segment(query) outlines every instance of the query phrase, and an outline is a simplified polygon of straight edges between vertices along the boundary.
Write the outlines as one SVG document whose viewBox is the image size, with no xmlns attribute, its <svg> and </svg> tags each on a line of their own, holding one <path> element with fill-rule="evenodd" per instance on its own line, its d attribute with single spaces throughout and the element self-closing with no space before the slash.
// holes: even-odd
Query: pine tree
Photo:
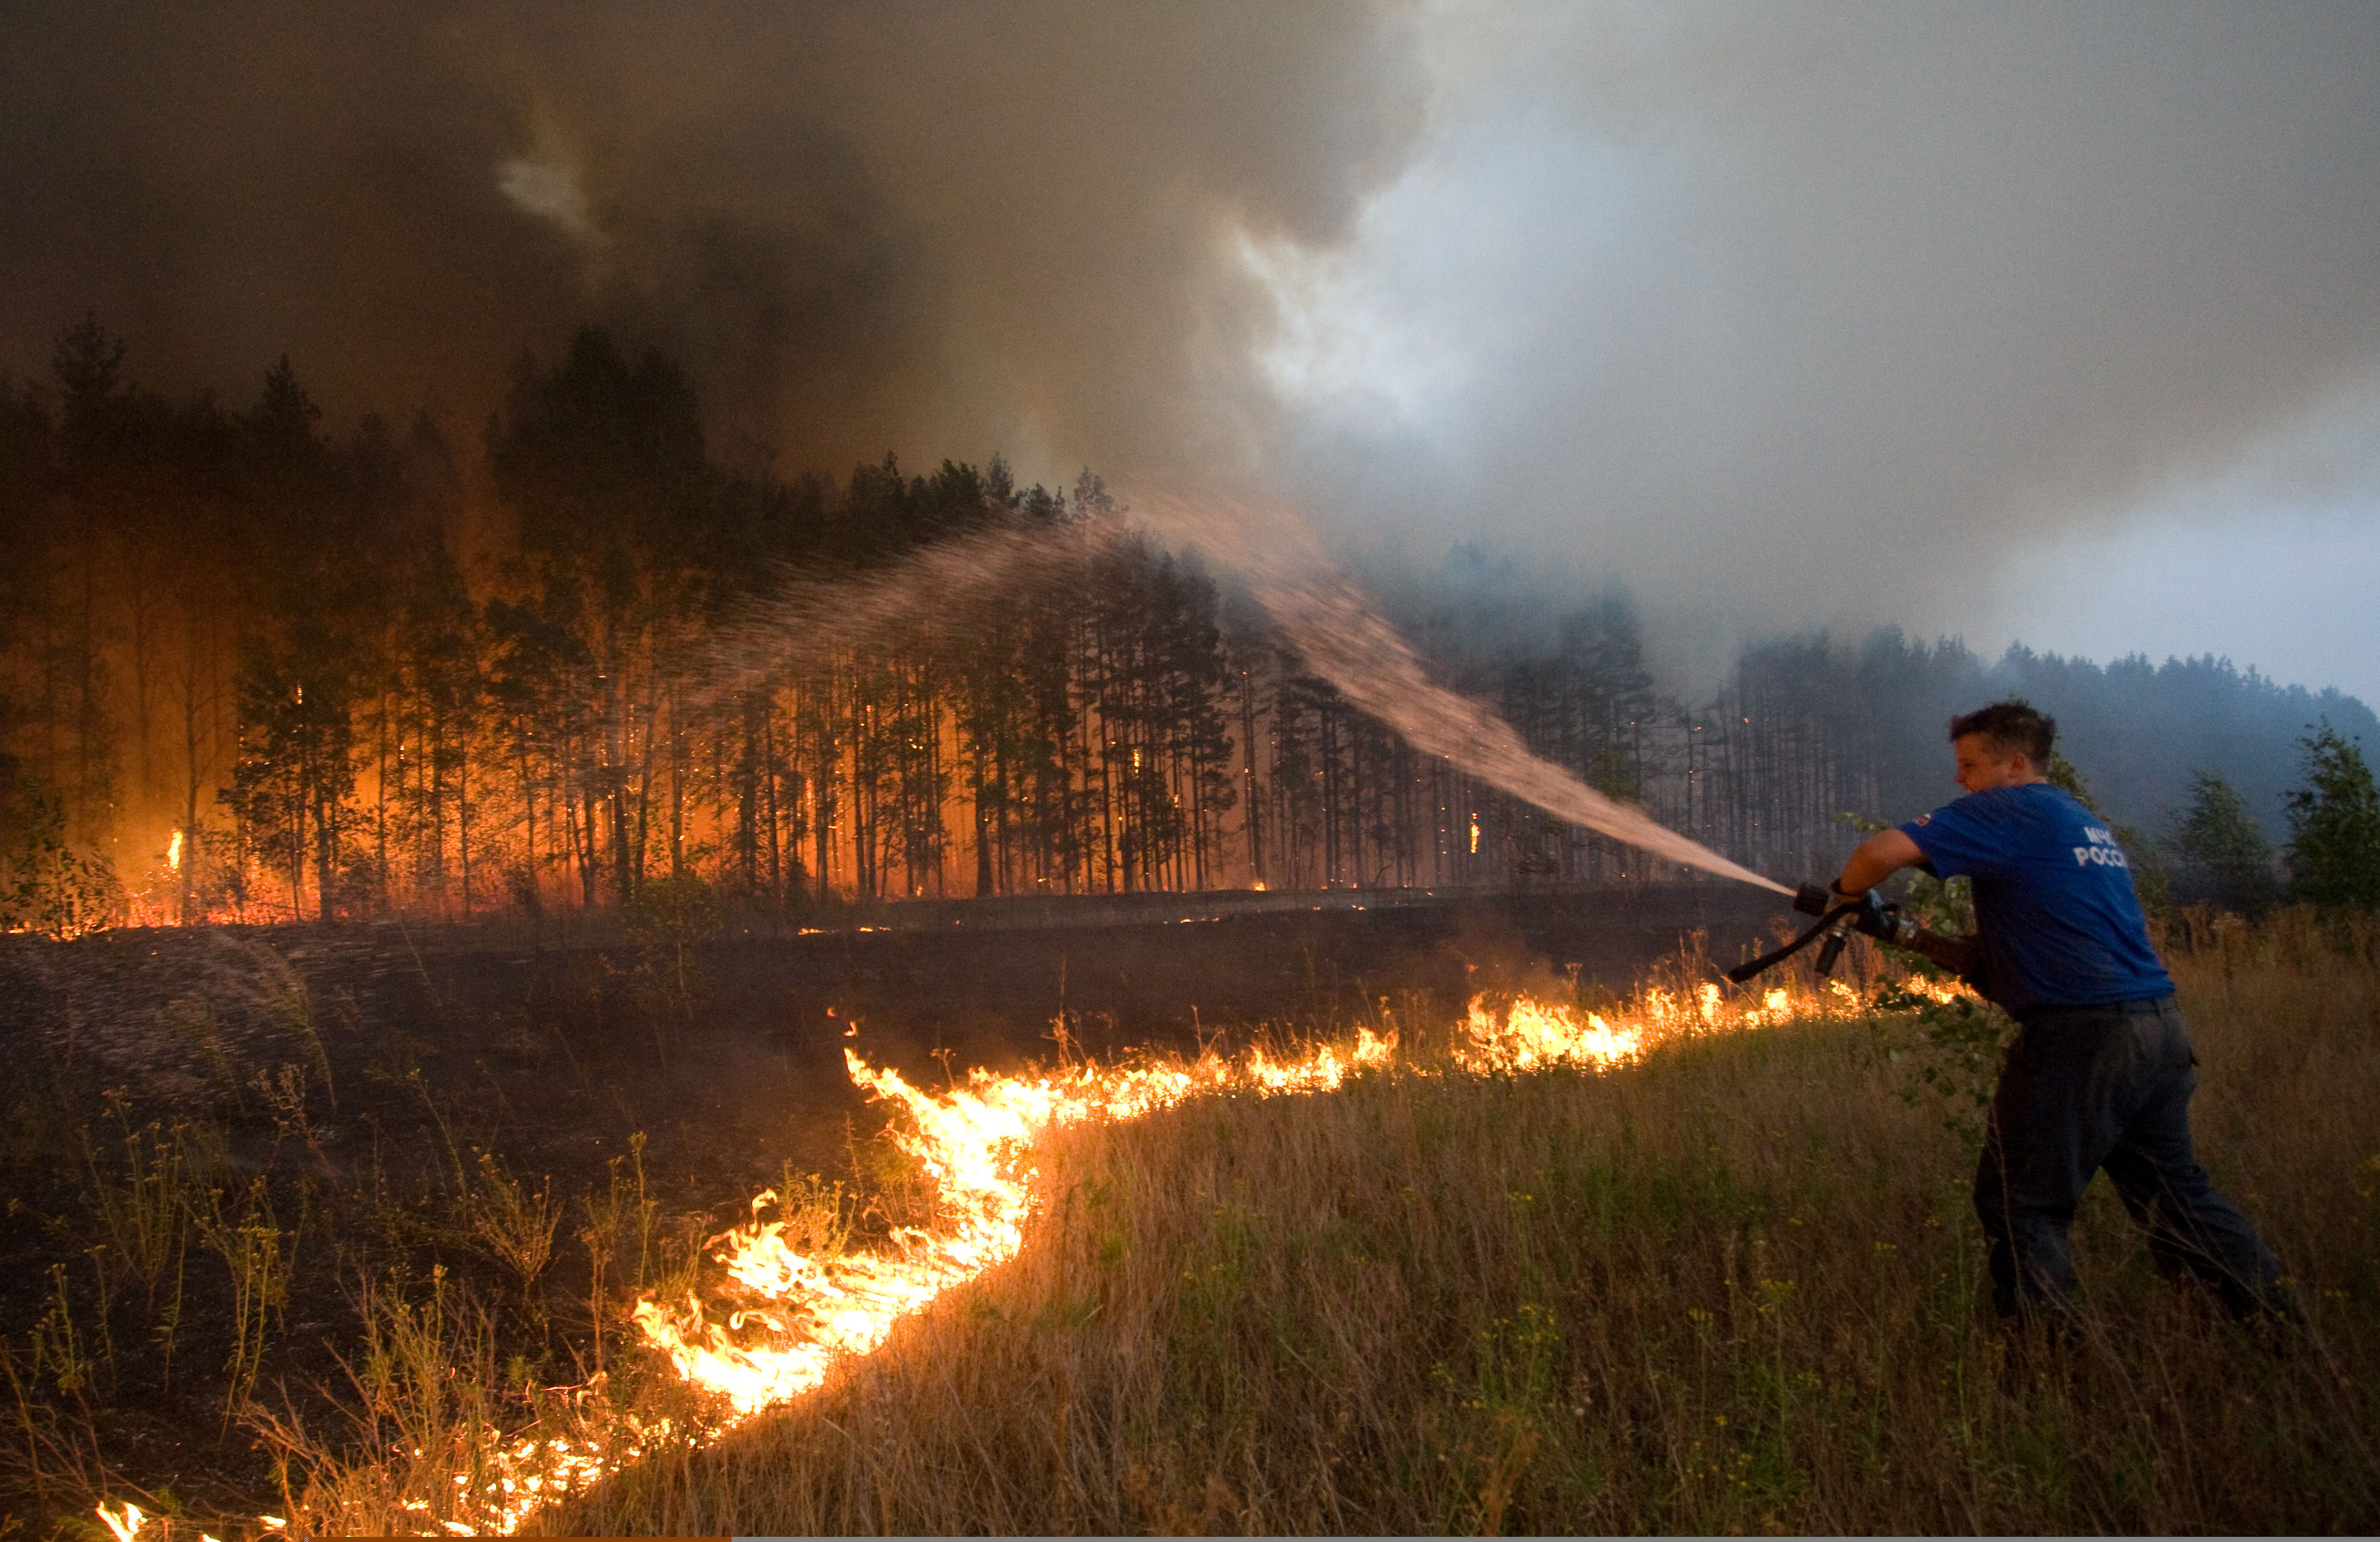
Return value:
<svg viewBox="0 0 2380 1542">
<path fill-rule="evenodd" d="M 2371 906 L 2380 903 L 2380 793 L 2358 745 L 2338 734 L 2325 718 L 2301 741 L 2304 760 L 2304 783 L 2285 795 L 2292 838 L 2288 850 L 2291 892 L 2297 898 L 2325 906 Z"/>
<path fill-rule="evenodd" d="M 2191 800 L 2176 828 L 2172 847 L 2183 868 L 2184 887 L 2187 897 L 2207 900 L 2225 908 L 2253 911 L 2271 902 L 2275 890 L 2271 851 L 2244 798 L 2221 773 L 2204 770 L 2192 772 Z"/>
</svg>

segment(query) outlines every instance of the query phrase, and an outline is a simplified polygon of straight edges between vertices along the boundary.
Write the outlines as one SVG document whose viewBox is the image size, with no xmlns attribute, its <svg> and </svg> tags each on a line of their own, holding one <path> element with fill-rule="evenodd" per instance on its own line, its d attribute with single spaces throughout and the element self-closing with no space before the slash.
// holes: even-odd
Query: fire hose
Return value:
<svg viewBox="0 0 2380 1542">
<path fill-rule="evenodd" d="M 1815 944 L 1823 944 L 1814 968 L 1819 978 L 1828 978 L 1853 932 L 1922 954 L 1963 975 L 1970 974 L 1975 964 L 1972 942 L 1936 934 L 1872 891 L 1857 899 L 1838 902 L 1830 891 L 1805 882 L 1793 896 L 1794 910 L 1818 917 L 1808 929 L 1789 943 L 1725 972 L 1729 981 L 1741 985 Z"/>
</svg>

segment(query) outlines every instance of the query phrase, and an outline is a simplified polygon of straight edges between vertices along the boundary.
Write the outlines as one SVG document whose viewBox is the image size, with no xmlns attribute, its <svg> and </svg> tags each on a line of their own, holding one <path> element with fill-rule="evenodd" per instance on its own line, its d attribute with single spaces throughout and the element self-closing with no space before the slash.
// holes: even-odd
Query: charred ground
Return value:
<svg viewBox="0 0 2380 1542">
<path fill-rule="evenodd" d="M 248 1398 L 334 1436 L 358 1355 L 366 1290 L 447 1284 L 459 1309 L 486 1312 L 501 1364 L 524 1386 L 584 1380 L 636 1293 L 684 1277 L 703 1240 L 735 1220 L 757 1190 L 809 1172 L 871 1196 L 873 1225 L 898 1220 L 905 1175 L 843 1065 L 846 1045 L 922 1079 L 1059 1056 L 1453 1010 L 1472 990 L 1526 983 L 1624 988 L 1698 929 L 1727 957 L 1773 922 L 1768 897 L 1695 885 L 1524 895 L 1253 894 L 900 905 L 767 921 L 663 911 L 589 925 L 568 916 L 474 927 L 324 926 L 119 931 L 63 944 L 12 938 L 0 958 L 0 1044 L 14 1069 L 0 1150 L 0 1322 L 11 1380 L 10 1509 L 86 1515 L 90 1491 L 131 1487 L 203 1512 L 270 1510 L 278 1498 L 271 1451 L 241 1415 Z"/>
</svg>

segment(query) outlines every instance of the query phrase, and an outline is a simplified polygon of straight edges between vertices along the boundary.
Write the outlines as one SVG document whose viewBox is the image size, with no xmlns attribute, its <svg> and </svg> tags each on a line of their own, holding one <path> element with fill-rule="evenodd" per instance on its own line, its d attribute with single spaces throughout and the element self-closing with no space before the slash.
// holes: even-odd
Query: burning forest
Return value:
<svg viewBox="0 0 2380 1542">
<path fill-rule="evenodd" d="M 1746 651 L 1730 681 L 1698 703 L 1657 689 L 1625 601 L 1553 606 L 1507 574 L 1453 564 L 1434 586 L 1390 596 L 1434 673 L 1513 725 L 1508 747 L 1397 721 L 1431 685 L 1378 674 L 1397 634 L 1352 589 L 1257 577 L 1282 616 L 1249 596 L 1245 533 L 1179 516 L 1148 524 L 1087 470 L 1066 492 L 1018 487 L 1000 461 L 906 477 L 890 456 L 838 483 L 738 479 L 707 457 L 695 395 L 665 358 L 629 359 L 595 331 L 516 385 L 476 467 L 426 414 L 402 433 L 371 418 L 337 443 L 285 360 L 247 411 L 170 402 L 129 383 L 122 345 L 91 322 L 60 336 L 50 387 L 12 398 L 1 505 L 12 563 L 0 660 L 0 842 L 10 927 L 66 936 L 106 925 L 609 911 L 687 897 L 763 911 L 905 898 L 1267 889 L 1468 889 L 1664 879 L 1687 869 L 1643 844 L 1668 829 L 1766 872 L 1817 871 L 1848 844 L 1840 810 L 1922 806 L 1937 783 L 1924 741 L 1963 694 L 2014 686 L 2081 708 L 2078 752 L 2121 817 L 2143 817 L 2197 740 L 2265 743 L 2231 772 L 2259 796 L 2277 797 L 2295 727 L 2316 712 L 2352 729 L 2369 710 L 2204 661 L 2122 672 L 2014 653 L 1991 672 L 1961 647 L 1879 635 L 1850 652 L 1818 636 Z M 1548 815 L 1567 787 L 1643 809 L 1643 829 Z"/>
<path fill-rule="evenodd" d="M 1733 990 L 1715 971 L 1779 924 L 1767 875 L 1833 867 L 1862 809 L 1925 796 L 1864 690 L 1910 714 L 1990 676 L 1956 644 L 1770 645 L 1699 707 L 1658 692 L 1623 600 L 1550 609 L 1505 580 L 1367 593 L 1281 509 L 1116 494 L 1087 470 L 1063 494 L 956 461 L 912 478 L 890 455 L 842 482 L 736 478 L 708 458 L 693 392 L 660 355 L 631 361 L 589 330 L 552 367 L 527 366 L 471 468 L 427 415 L 401 437 L 372 419 L 335 443 L 285 360 L 249 412 L 169 404 L 122 381 L 123 348 L 91 322 L 59 339 L 55 396 L 16 399 L 9 485 L 25 552 L 11 651 L 8 1041 L 40 1084 L 12 1109 L 14 1488 L 43 1523 L 141 1537 L 542 1530 L 1335 1528 L 1737 1523 L 1853 1500 L 1823 1469 L 1724 1438 L 1731 1417 L 1781 1442 L 1798 1397 L 1712 1418 L 1666 1491 L 1607 1512 L 1565 1472 L 1603 1369 L 1545 1382 L 1589 1276 L 1427 1329 L 1438 1390 L 1405 1388 L 1445 1482 L 1378 1486 L 1412 1432 L 1366 1425 L 1370 1456 L 1292 1501 L 1268 1460 L 1198 1446 L 1208 1415 L 1169 1405 L 1181 1360 L 1115 1370 L 1156 1406 L 1083 1429 L 1123 1486 L 1063 1464 L 1062 1506 L 855 1508 L 856 1470 L 811 1463 L 794 1489 L 752 1488 L 739 1456 L 889 1375 L 962 1311 L 1038 1333 L 1008 1301 L 1068 1249 L 1076 1208 L 1131 1183 L 1130 1135 L 1278 1102 L 1314 1118 L 1448 1119 L 1514 1085 L 1632 1087 L 1767 1057 L 1725 1041 L 1778 1038 L 1969 1139 L 2007 1023 L 1962 988 L 1871 951 Z M 2040 684 L 2214 699 L 2232 718 L 2295 710 L 2304 698 L 2204 663 L 2127 673 L 2012 656 Z M 1228 1261 L 1031 1309 L 1086 1330 L 1110 1308 L 1172 1343 Z M 2338 1463 L 2304 1516 L 2355 1514 L 2374 1490 L 2369 1451 L 2306 1387 L 2276 1385 L 2292 1439 Z M 2070 1514 L 1898 1495 L 1872 1512 L 1908 1526 Z M 2182 1513 L 2265 1514 L 2252 1496 L 2185 1487 L 2119 1513 L 2155 1528 Z M 1761 1274 L 1766 1306 L 1730 1297 L 1736 1354 L 1783 1313 L 1792 1277 Z M 2370 941 L 2350 926 L 2313 945 L 2350 971 L 2328 1012 L 2362 1000 Z M 1789 1201 L 1775 1172 L 1729 1225 L 1760 1254 Z M 1195 1258 L 1207 1243 L 1113 1233 L 1089 1267 L 1115 1280 L 1136 1246 Z M 2252 940 L 2208 931 L 2209 957 L 2304 944 L 2303 917 Z M 1187 1417 L 1168 1446 L 1112 1448 L 1122 1432 Z M 2006 1418 L 2068 1417 L 2070 1388 Z M 2214 1438 L 2176 1405 L 2173 1439 Z"/>
<path fill-rule="evenodd" d="M 1658 693 L 1623 601 L 1550 610 L 1504 581 L 1371 597 L 1279 510 L 1117 495 L 1087 470 L 1062 495 L 956 461 L 911 478 L 890 456 L 839 483 L 738 479 L 707 457 L 694 395 L 664 358 L 628 359 L 591 330 L 551 368 L 526 367 L 474 469 L 430 419 L 334 443 L 285 362 L 247 413 L 169 405 L 121 380 L 122 347 L 89 322 L 59 339 L 55 399 L 18 398 L 9 484 L 24 540 L 12 668 L 9 1043 L 40 1085 L 12 1106 L 14 1494 L 46 1524 L 147 1538 L 565 1530 L 1314 1528 L 1733 1524 L 1852 1500 L 1816 1466 L 1729 1440 L 1730 1418 L 1782 1441 L 1795 1400 L 1715 1414 L 1666 1490 L 1608 1512 L 1568 1477 L 1602 1371 L 1565 1324 L 1598 1321 L 1586 1275 L 1425 1328 L 1436 1383 L 1403 1390 L 1445 1481 L 1381 1487 L 1371 1456 L 1293 1501 L 1269 1461 L 1198 1446 L 1207 1418 L 1164 1391 L 1215 1345 L 1127 1372 L 1143 1414 L 1082 1427 L 1123 1484 L 1062 1466 L 1060 1508 L 852 1507 L 879 1477 L 813 1460 L 795 1489 L 753 1488 L 740 1456 L 899 1369 L 959 1311 L 1038 1335 L 1015 1302 L 1132 1172 L 1131 1134 L 1280 1102 L 1313 1118 L 1447 1119 L 1516 1085 L 1633 1087 L 1767 1059 L 1726 1041 L 1776 1038 L 1969 1139 L 2006 1023 L 1961 988 L 1864 951 L 1842 979 L 1807 964 L 1739 991 L 1715 974 L 1779 923 L 1764 873 L 1828 868 L 1854 832 L 1838 809 L 1923 795 L 1858 689 L 1915 711 L 1988 675 L 1955 644 L 1772 645 L 1700 707 Z M 1033 1306 L 1085 1331 L 1110 1308 L 1170 1344 L 1213 1300 L 1197 1237 L 1115 1233 L 1088 1267 L 1117 1281 L 1137 1247 L 1192 1259 L 1180 1281 Z M 2038 682 L 2213 698 L 2232 716 L 2294 710 L 2301 697 L 2206 665 L 2130 674 L 2015 658 Z M 2373 1491 L 2368 1451 L 2303 1387 L 2276 1385 L 2293 1439 L 2339 1463 L 2304 1516 L 2354 1514 Z M 1758 1255 L 1817 1202 L 1772 1172 L 1743 1209 L 1711 1212 Z M 2265 1514 L 2249 1496 L 2191 1487 L 2120 1513 L 2154 1528 L 2181 1513 Z M 1761 1274 L 1766 1306 L 1730 1296 L 1734 1352 L 1751 1353 L 1793 1278 Z M 2210 958 L 2303 943 L 2301 917 L 2268 937 L 2207 932 Z M 1903 1494 L 1865 1513 L 1939 1526 L 1955 1513 Z M 1108 1443 L 1184 1417 L 1180 1448 Z M 2367 957 L 2353 929 L 2325 933 L 2316 956 Z M 2071 1388 L 2005 1416 L 2066 1418 Z M 1410 1441 L 1394 1419 L 1361 1438 L 1377 1454 Z M 1971 1517 L 2068 1516 L 1969 1501 Z M 2176 1406 L 2173 1439 L 2213 1438 Z"/>
<path fill-rule="evenodd" d="M 2371 614 L 2380 327 L 2368 218 L 2380 156 L 2380 33 L 2368 6 L 1925 10 L 1322 0 L 1295 6 L 386 4 L 357 7 L 19 7 L 0 66 L 0 1542 L 305 1542 L 330 1536 L 2367 1533 L 2380 1524 L 2380 927 Z"/>
<path fill-rule="evenodd" d="M 1491 884 L 1518 870 L 1599 879 L 1626 870 L 1619 848 L 1559 839 L 1501 795 L 1383 732 L 1258 623 L 1236 625 L 1206 571 L 1123 530 L 1116 503 L 1088 472 L 1067 495 L 1014 487 L 1000 462 L 906 479 L 889 458 L 844 485 L 739 483 L 704 458 L 693 398 L 663 361 L 629 365 L 597 334 L 518 389 L 489 455 L 506 543 L 473 571 L 455 458 L 429 419 L 400 437 L 373 421 L 342 449 L 317 438 L 310 402 L 285 369 L 249 415 L 181 413 L 115 384 L 116 346 L 88 327 L 60 343 L 60 421 L 20 413 L 25 598 L 41 635 L 23 634 L 17 828 L 30 875 L 46 839 L 61 866 L 38 886 L 59 930 L 92 923 L 428 916 L 631 905 L 653 884 L 696 884 L 765 905 L 941 895 Z M 1643 781 L 1623 744 L 1654 703 L 1620 617 L 1609 671 L 1563 681 L 1553 710 L 1604 783 L 1622 793 Z M 919 552 L 1002 531 L 1040 540 L 996 582 L 917 563 Z M 842 606 L 891 586 L 907 610 L 856 625 Z"/>
</svg>

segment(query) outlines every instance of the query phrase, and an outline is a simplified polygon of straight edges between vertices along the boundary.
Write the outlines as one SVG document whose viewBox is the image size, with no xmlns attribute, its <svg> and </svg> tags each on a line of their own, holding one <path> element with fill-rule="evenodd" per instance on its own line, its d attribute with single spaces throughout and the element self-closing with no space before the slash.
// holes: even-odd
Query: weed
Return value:
<svg viewBox="0 0 2380 1542">
<path fill-rule="evenodd" d="M 219 1196 L 200 1226 L 207 1245 L 224 1259 L 231 1280 L 233 1350 L 225 1368 L 228 1378 L 224 1415 L 227 1422 L 247 1404 L 261 1366 L 269 1335 L 281 1325 L 286 1308 L 298 1235 L 277 1226 L 268 1184 L 261 1176 L 251 1183 L 237 1218 L 222 1211 Z"/>
<path fill-rule="evenodd" d="M 706 1429 L 703 1412 L 680 1383 L 642 1374 L 638 1367 L 564 1389 L 540 1386 L 533 1367 L 517 1356 L 500 1359 L 494 1317 L 441 1268 L 432 1268 L 426 1291 L 398 1276 L 360 1281 L 355 1305 L 365 1329 L 362 1353 L 343 1363 L 347 1383 L 335 1438 L 316 1434 L 295 1413 L 251 1408 L 249 1423 L 274 1455 L 291 1536 L 509 1532 L 538 1501 L 566 1497 L 602 1473 L 633 1466 L 638 1457 L 660 1450 L 685 1451 L 685 1437 Z"/>
<path fill-rule="evenodd" d="M 604 1370 L 607 1331 L 612 1328 L 608 1289 L 612 1265 L 621 1259 L 625 1237 L 634 1236 L 637 1251 L 631 1293 L 641 1293 L 652 1265 L 652 1246 L 659 1220 L 659 1206 L 649 1195 L 643 1159 L 648 1138 L 642 1131 L 631 1134 L 628 1153 L 607 1161 L 607 1184 L 601 1196 L 591 1193 L 581 1197 L 587 1225 L 577 1233 L 589 1257 L 590 1276 L 589 1304 L 594 1368 L 599 1375 Z"/>
<path fill-rule="evenodd" d="M 462 1156 L 462 1149 L 439 1099 L 431 1092 L 420 1069 L 417 1065 L 406 1071 L 401 1080 L 412 1088 L 422 1104 L 438 1134 L 440 1147 L 454 1191 L 458 1194 L 468 1193 L 470 1174 Z"/>
<path fill-rule="evenodd" d="M 79 1417 L 70 1422 L 40 1391 L 41 1361 L 46 1346 L 37 1342 L 21 1363 L 14 1344 L 0 1339 L 0 1374 L 7 1380 L 18 1439 L 9 1464 L 24 1472 L 37 1502 L 45 1503 L 54 1491 L 84 1495 L 100 1492 L 99 1475 L 106 1470 L 97 1455 L 97 1438 L 88 1407 L 81 1408 Z"/>
<path fill-rule="evenodd" d="M 526 1297 L 551 1261 L 554 1233 L 562 1214 L 562 1205 L 552 1197 L 550 1175 L 533 1191 L 507 1172 L 495 1152 L 477 1152 L 478 1177 L 465 1196 L 463 1209 L 478 1249 L 513 1272 L 517 1278 Z"/>
<path fill-rule="evenodd" d="M 29 1359 L 31 1375 L 37 1378 L 46 1375 L 57 1390 L 74 1399 L 87 1415 L 98 1367 L 75 1317 L 66 1265 L 54 1263 L 50 1268 L 51 1289 L 42 1318 L 31 1330 Z"/>
<path fill-rule="evenodd" d="M 249 1084 L 256 1091 L 274 1124 L 276 1143 L 295 1136 L 310 1147 L 318 1146 L 309 1107 L 310 1096 L 306 1068 L 297 1063 L 285 1062 L 271 1071 L 259 1070 Z"/>
<path fill-rule="evenodd" d="M 652 1025 L 656 1057 L 666 1062 L 667 1045 L 660 1025 L 670 1018 L 690 1025 L 710 991 L 697 951 L 702 942 L 717 935 L 722 925 L 717 893 L 710 884 L 687 875 L 654 877 L 642 883 L 634 901 L 623 910 L 623 919 L 638 960 L 628 974 L 630 986 L 640 1011 Z"/>
<path fill-rule="evenodd" d="M 273 977 L 266 989 L 264 1004 L 267 1015 L 297 1037 L 308 1050 L 312 1073 L 320 1077 L 330 1108 L 334 1116 L 339 1103 L 330 1058 L 317 1026 L 310 995 L 302 978 L 277 954 L 269 954 Z M 298 1072 L 298 1100 L 302 1109 L 303 1071 Z"/>
<path fill-rule="evenodd" d="M 176 1034 L 202 1058 L 213 1078 L 219 1097 L 245 1111 L 244 1087 L 237 1059 L 225 1040 L 223 1026 L 212 1003 L 201 998 L 181 1002 L 171 1020 Z"/>
<path fill-rule="evenodd" d="M 1886 1061 L 1900 1068 L 1897 1090 L 1905 1102 L 1928 1104 L 1937 1109 L 1945 1128 L 1969 1148 L 1979 1149 L 1998 1072 L 2016 1031 L 2016 1024 L 1997 1008 L 1965 994 L 1945 1001 L 1888 984 L 1876 995 L 1876 1040 Z"/>
<path fill-rule="evenodd" d="M 277 1455 L 287 1514 L 310 1521 L 316 1534 L 348 1529 L 343 1523 L 361 1512 L 380 1518 L 369 1530 L 392 1530 L 431 1511 L 450 1514 L 456 1490 L 477 1492 L 470 1480 L 485 1475 L 498 1447 L 500 1387 L 492 1321 L 451 1283 L 443 1268 L 433 1268 L 427 1293 L 411 1298 L 399 1279 L 360 1282 L 356 1306 L 365 1330 L 362 1353 L 344 1365 L 353 1397 L 346 1405 L 347 1444 L 379 1459 L 360 1465 L 337 1460 L 336 1446 L 315 1438 L 297 1415 L 250 1408 L 249 1421 Z"/>
<path fill-rule="evenodd" d="M 799 1174 L 789 1160 L 783 1164 L 778 1184 L 770 1192 L 783 1228 L 783 1236 L 787 1245 L 810 1255 L 831 1257 L 842 1254 L 850 1246 L 858 1202 L 842 1181 L 829 1183 L 817 1173 Z"/>
<path fill-rule="evenodd" d="M 135 1129 L 125 1099 L 110 1099 L 121 1152 L 120 1163 L 103 1158 L 86 1128 L 82 1133 L 86 1207 L 108 1247 L 123 1261 L 129 1277 L 140 1281 L 152 1314 L 157 1293 L 169 1273 L 178 1281 L 188 1245 L 207 1194 L 198 1170 L 214 1159 L 216 1143 L 181 1123 L 163 1131 L 155 1123 Z"/>
<path fill-rule="evenodd" d="M 631 1134 L 626 1162 L 633 1176 L 633 1201 L 628 1198 L 631 1186 L 621 1178 L 621 1159 L 613 1159 L 608 1165 L 611 1184 L 608 1213 L 616 1222 L 623 1214 L 633 1228 L 638 1244 L 635 1290 L 641 1293 L 654 1271 L 654 1246 L 659 1224 L 659 1203 L 650 1197 L 643 1157 L 649 1140 L 642 1131 Z"/>
</svg>

